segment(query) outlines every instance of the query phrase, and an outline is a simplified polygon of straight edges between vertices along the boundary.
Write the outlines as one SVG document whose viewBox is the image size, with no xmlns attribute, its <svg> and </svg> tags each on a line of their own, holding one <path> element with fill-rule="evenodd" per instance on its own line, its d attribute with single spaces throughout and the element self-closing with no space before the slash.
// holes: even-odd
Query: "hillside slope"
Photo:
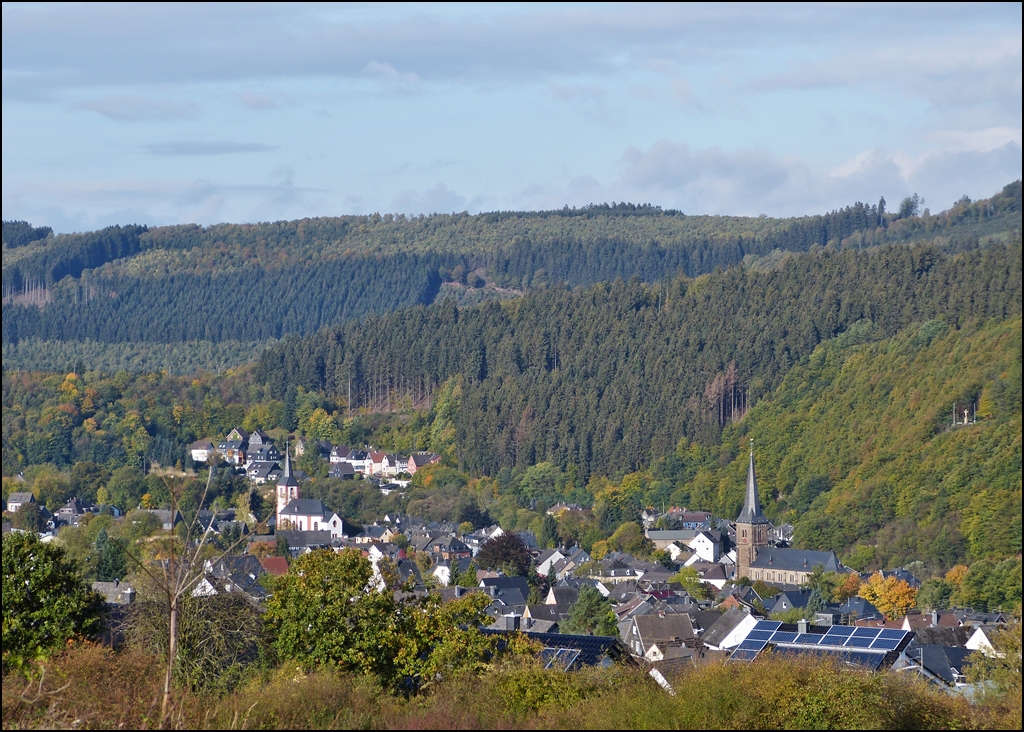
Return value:
<svg viewBox="0 0 1024 732">
<path fill-rule="evenodd" d="M 898 566 L 919 558 L 945 568 L 958 561 L 1012 556 L 1021 552 L 1021 324 L 1020 315 L 1003 321 L 975 322 L 957 330 L 936 319 L 904 330 L 889 339 L 855 345 L 878 331 L 863 321 L 842 336 L 824 343 L 788 372 L 779 387 L 724 433 L 719 455 L 737 456 L 722 469 L 712 452 L 680 498 L 733 516 L 741 507 L 748 438 L 754 441 L 759 484 L 767 514 L 777 523 L 793 521 L 798 545 L 835 548 L 859 566 Z M 977 404 L 977 423 L 952 427 L 952 403 L 961 408 Z"/>
</svg>

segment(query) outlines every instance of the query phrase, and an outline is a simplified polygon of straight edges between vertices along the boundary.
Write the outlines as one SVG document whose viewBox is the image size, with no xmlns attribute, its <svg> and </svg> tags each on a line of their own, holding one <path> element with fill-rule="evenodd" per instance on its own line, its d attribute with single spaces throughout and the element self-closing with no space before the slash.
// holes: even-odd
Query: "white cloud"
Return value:
<svg viewBox="0 0 1024 732">
<path fill-rule="evenodd" d="M 718 214 L 790 216 L 824 212 L 860 201 L 873 202 L 883 195 L 892 202 L 916 191 L 926 198 L 936 211 L 947 208 L 964 192 L 974 198 L 991 196 L 1007 183 L 1021 177 L 1021 145 L 1013 140 L 997 148 L 968 150 L 933 149 L 915 158 L 878 150 L 868 150 L 829 170 L 798 158 L 781 157 L 762 150 L 727 151 L 717 148 L 697 150 L 662 138 L 645 151 L 630 146 L 622 155 L 622 171 L 618 179 L 602 188 L 600 200 L 626 200 L 655 203 L 696 214 Z M 572 204 L 580 205 L 588 202 L 566 190 Z M 585 194 L 594 201 L 593 186 Z"/>
<path fill-rule="evenodd" d="M 467 199 L 440 181 L 434 187 L 421 192 L 406 190 L 401 192 L 392 200 L 392 212 L 412 214 L 451 213 L 467 210 Z"/>
</svg>

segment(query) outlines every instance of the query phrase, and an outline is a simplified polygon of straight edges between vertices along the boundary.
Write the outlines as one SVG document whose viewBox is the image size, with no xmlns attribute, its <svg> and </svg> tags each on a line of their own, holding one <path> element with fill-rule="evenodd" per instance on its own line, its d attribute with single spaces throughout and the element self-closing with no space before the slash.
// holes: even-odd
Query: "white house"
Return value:
<svg viewBox="0 0 1024 732">
<path fill-rule="evenodd" d="M 191 457 L 194 462 L 200 462 L 207 463 L 215 450 L 214 443 L 210 440 L 197 440 L 191 444 L 190 449 Z"/>
<path fill-rule="evenodd" d="M 701 561 L 712 563 L 718 561 L 721 555 L 721 541 L 707 531 L 701 531 L 687 544 L 690 548 Z"/>
</svg>

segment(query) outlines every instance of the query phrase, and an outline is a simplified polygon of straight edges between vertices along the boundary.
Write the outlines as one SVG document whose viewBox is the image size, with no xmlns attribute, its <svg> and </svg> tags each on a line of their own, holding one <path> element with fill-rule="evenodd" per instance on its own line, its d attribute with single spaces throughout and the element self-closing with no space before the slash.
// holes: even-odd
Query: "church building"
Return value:
<svg viewBox="0 0 1024 732">
<path fill-rule="evenodd" d="M 755 473 L 753 451 L 751 447 L 748 469 L 744 505 L 736 521 L 737 573 L 739 577 L 747 577 L 752 581 L 760 580 L 769 584 L 803 585 L 817 565 L 821 565 L 826 572 L 847 572 L 833 551 L 813 551 L 800 549 L 768 547 L 768 534 L 772 526 L 762 512 Z"/>
</svg>

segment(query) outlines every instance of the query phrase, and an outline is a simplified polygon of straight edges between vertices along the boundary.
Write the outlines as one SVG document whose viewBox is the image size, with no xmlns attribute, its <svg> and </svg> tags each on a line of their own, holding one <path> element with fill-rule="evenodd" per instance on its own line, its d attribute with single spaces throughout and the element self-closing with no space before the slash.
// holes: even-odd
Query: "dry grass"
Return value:
<svg viewBox="0 0 1024 732">
<path fill-rule="evenodd" d="M 137 652 L 116 653 L 93 645 L 71 649 L 45 666 L 42 678 L 29 685 L 12 675 L 3 680 L 3 728 L 150 728 L 160 726 L 193 729 L 521 729 L 544 728 L 579 729 L 687 729 L 846 728 L 915 729 L 1000 728 L 1020 725 L 1020 698 L 973 705 L 916 679 L 896 674 L 859 673 L 812 660 L 765 659 L 749 665 L 711 664 L 670 679 L 678 693 L 671 697 L 640 671 L 627 669 L 589 670 L 568 674 L 545 672 L 532 663 L 519 662 L 484 675 L 437 683 L 430 694 L 406 700 L 385 693 L 371 679 L 326 671 L 308 674 L 286 665 L 225 695 L 180 693 L 168 720 L 159 719 L 162 674 L 157 659 Z"/>
</svg>

